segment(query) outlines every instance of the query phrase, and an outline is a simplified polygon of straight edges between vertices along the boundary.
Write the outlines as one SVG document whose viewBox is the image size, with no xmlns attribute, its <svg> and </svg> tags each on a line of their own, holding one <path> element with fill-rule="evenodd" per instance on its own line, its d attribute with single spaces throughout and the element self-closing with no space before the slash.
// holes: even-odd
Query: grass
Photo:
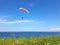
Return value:
<svg viewBox="0 0 60 45">
<path fill-rule="evenodd" d="M 19 38 L 0 38 L 0 45 L 60 45 L 60 36 L 48 36 L 42 37 L 44 36 L 40 37 L 33 37 L 27 38 L 23 37 Z"/>
</svg>

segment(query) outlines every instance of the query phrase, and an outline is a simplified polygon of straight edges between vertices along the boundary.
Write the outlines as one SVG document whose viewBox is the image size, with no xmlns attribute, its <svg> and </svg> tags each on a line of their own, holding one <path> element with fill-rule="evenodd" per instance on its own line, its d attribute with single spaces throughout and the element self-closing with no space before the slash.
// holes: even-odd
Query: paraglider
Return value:
<svg viewBox="0 0 60 45">
<path fill-rule="evenodd" d="M 25 8 L 19 8 L 19 10 L 21 10 L 27 13 L 30 13 L 28 12 L 30 11 Z M 22 21 L 24 17 L 21 17 Z"/>
<path fill-rule="evenodd" d="M 30 11 L 25 8 L 20 8 L 18 9 L 26 12 L 29 13 L 29 12 Z"/>
</svg>

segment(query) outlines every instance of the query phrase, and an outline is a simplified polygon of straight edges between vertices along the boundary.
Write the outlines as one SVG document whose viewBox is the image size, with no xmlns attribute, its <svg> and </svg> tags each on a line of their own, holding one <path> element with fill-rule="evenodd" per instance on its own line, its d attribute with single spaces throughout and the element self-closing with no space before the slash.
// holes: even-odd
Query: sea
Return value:
<svg viewBox="0 0 60 45">
<path fill-rule="evenodd" d="M 60 37 L 60 32 L 0 32 L 0 38 L 4 38 L 13 37 L 17 38 L 24 37 L 34 37 L 47 36 L 54 36 L 59 35 Z"/>
</svg>

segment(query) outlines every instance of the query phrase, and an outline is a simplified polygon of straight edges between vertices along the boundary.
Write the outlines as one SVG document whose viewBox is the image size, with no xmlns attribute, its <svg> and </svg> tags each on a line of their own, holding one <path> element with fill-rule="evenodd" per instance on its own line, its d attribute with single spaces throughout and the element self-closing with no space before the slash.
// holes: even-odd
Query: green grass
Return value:
<svg viewBox="0 0 60 45">
<path fill-rule="evenodd" d="M 0 38 L 0 45 L 60 45 L 60 36 L 48 36 L 42 37 L 44 36 L 40 37 L 33 37 L 27 38 L 23 37 L 19 38 Z"/>
</svg>

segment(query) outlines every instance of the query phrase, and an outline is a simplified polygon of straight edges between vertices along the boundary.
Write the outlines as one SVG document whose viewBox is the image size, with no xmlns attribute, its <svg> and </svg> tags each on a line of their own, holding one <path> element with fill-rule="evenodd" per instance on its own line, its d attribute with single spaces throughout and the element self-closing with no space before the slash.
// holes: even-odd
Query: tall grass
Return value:
<svg viewBox="0 0 60 45">
<path fill-rule="evenodd" d="M 0 45 L 60 45 L 60 36 L 45 36 L 43 37 L 33 37 L 27 38 L 23 37 L 19 38 L 0 38 Z"/>
</svg>

